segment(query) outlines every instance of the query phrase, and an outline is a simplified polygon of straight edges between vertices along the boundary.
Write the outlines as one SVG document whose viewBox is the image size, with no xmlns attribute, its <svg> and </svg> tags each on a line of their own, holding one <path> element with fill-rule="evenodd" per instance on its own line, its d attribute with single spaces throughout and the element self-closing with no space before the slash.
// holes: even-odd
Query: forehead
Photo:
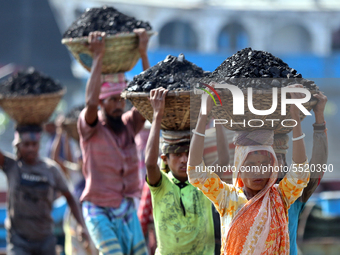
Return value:
<svg viewBox="0 0 340 255">
<path fill-rule="evenodd" d="M 188 152 L 181 152 L 177 153 L 169 153 L 169 156 L 172 157 L 178 157 L 184 155 L 188 156 Z"/>
<path fill-rule="evenodd" d="M 260 154 L 248 154 L 247 159 L 246 157 L 245 163 L 252 163 L 268 161 L 270 160 L 270 157 L 266 155 Z"/>
<path fill-rule="evenodd" d="M 121 94 L 116 94 L 118 95 L 112 95 L 106 98 L 106 100 L 115 99 L 122 99 L 120 95 Z"/>
<path fill-rule="evenodd" d="M 20 142 L 19 145 L 25 145 L 23 146 L 32 145 L 37 145 L 40 143 L 38 141 L 30 140 L 27 140 Z"/>
</svg>

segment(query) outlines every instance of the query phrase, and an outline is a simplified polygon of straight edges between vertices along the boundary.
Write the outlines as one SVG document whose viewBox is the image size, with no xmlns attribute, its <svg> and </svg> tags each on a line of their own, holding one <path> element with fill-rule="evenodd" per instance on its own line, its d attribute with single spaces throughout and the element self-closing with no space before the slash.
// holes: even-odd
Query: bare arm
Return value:
<svg viewBox="0 0 340 255">
<path fill-rule="evenodd" d="M 315 117 L 315 124 L 313 138 L 313 145 L 312 156 L 309 163 L 311 167 L 312 165 L 317 170 L 318 165 L 322 165 L 327 163 L 328 155 L 328 143 L 326 127 L 325 128 L 324 109 L 327 101 L 327 97 L 321 93 L 314 95 L 318 100 L 318 102 L 314 109 Z M 310 175 L 310 180 L 307 186 L 304 190 L 302 195 L 299 199 L 300 201 L 305 202 L 308 200 L 318 186 L 324 174 L 324 171 L 312 171 Z M 319 128 L 321 130 L 316 130 Z"/>
<path fill-rule="evenodd" d="M 228 140 L 224 132 L 224 127 L 221 125 L 216 125 L 216 136 L 217 146 L 218 160 L 218 164 L 221 166 L 228 166 L 230 161 L 229 150 L 229 145 Z"/>
<path fill-rule="evenodd" d="M 64 149 L 66 157 L 66 160 L 70 162 L 73 162 L 73 156 L 71 151 L 70 142 L 69 136 L 67 132 L 65 132 L 64 135 Z"/>
<path fill-rule="evenodd" d="M 306 153 L 304 141 L 304 139 L 298 139 L 300 140 L 293 141 L 293 145 L 292 158 L 294 163 L 300 164 L 305 162 L 307 158 Z M 299 108 L 296 107 L 296 105 L 291 105 L 290 109 L 291 117 L 295 120 L 297 124 L 293 129 L 293 138 L 295 138 L 299 137 L 303 135 L 302 129 L 301 127 L 300 112 Z M 301 93 L 290 93 L 292 98 L 301 98 L 305 96 Z M 302 85 L 292 85 L 292 87 L 302 88 Z"/>
<path fill-rule="evenodd" d="M 221 125 L 216 125 L 215 129 L 216 131 L 216 135 L 217 155 L 217 160 L 211 165 L 228 166 L 229 164 L 229 159 L 230 161 L 229 152 L 229 146 L 228 141 L 224 133 L 224 127 Z M 223 172 L 221 171 L 216 171 L 216 173 L 221 179 L 223 175 Z"/>
<path fill-rule="evenodd" d="M 72 194 L 68 191 L 64 192 L 63 193 L 63 194 L 65 197 L 72 213 L 76 220 L 81 227 L 82 237 L 87 241 L 88 245 L 90 240 L 87 230 L 79 204 L 76 201 Z"/>
<path fill-rule="evenodd" d="M 62 159 L 59 157 L 61 146 L 61 142 L 63 130 L 62 129 L 60 126 L 57 126 L 56 132 L 56 136 L 55 137 L 52 145 L 51 158 L 59 165 L 66 176 L 68 178 L 69 178 L 69 174 L 67 169 L 64 164 Z"/>
<path fill-rule="evenodd" d="M 99 102 L 99 97 L 101 86 L 102 59 L 104 55 L 105 49 L 105 42 L 104 44 L 105 37 L 105 33 L 99 32 L 91 32 L 89 35 L 89 49 L 93 54 L 93 60 L 91 70 L 91 74 L 86 86 L 86 102 L 85 119 L 87 124 L 91 125 L 95 123 L 98 117 L 97 114 Z"/>
<path fill-rule="evenodd" d="M 295 164 L 286 175 L 279 183 L 279 188 L 283 197 L 283 201 L 287 210 L 302 194 L 303 190 L 308 184 L 310 175 L 309 170 L 305 148 L 304 140 L 303 138 L 298 140 L 293 141 L 293 164 Z M 296 121 L 297 125 L 293 129 L 293 138 L 299 137 L 303 135 L 301 127 L 300 110 L 295 105 L 291 105 L 290 109 L 291 117 Z M 292 98 L 301 98 L 305 96 L 301 93 L 290 93 Z M 290 87 L 302 88 L 302 85 L 291 85 Z"/>
<path fill-rule="evenodd" d="M 194 134 L 191 140 L 190 145 L 188 160 L 188 165 L 193 166 L 197 166 L 201 164 L 202 163 L 204 147 L 204 137 L 200 136 L 201 135 Z M 202 115 L 202 109 L 200 112 L 196 126 L 195 131 L 198 133 L 205 134 L 205 128 L 207 121 L 207 117 L 212 107 L 212 100 L 208 95 L 209 94 L 203 94 L 202 97 L 207 96 L 207 113 L 206 115 Z"/>
<path fill-rule="evenodd" d="M 147 53 L 147 49 L 149 38 L 145 29 L 144 28 L 140 28 L 138 29 L 134 29 L 134 33 L 136 33 L 139 38 L 139 52 L 141 56 L 143 69 L 144 71 L 148 69 L 150 66 Z"/>
<path fill-rule="evenodd" d="M 199 189 L 212 201 L 220 215 L 223 216 L 225 212 L 234 213 L 242 205 L 246 203 L 246 198 L 243 196 L 239 196 L 239 193 L 236 188 L 221 181 L 217 174 L 211 172 L 207 169 L 204 170 L 204 161 L 202 163 L 204 146 L 204 137 L 201 136 L 194 133 L 193 137 L 191 140 L 189 154 L 187 174 L 188 172 L 188 179 L 191 184 Z M 207 116 L 211 110 L 213 104 L 212 100 L 209 96 L 207 99 L 207 115 L 199 114 L 198 121 L 196 125 L 195 132 L 202 134 L 204 134 L 207 120 Z M 232 200 L 228 199 L 231 195 L 235 198 Z"/>
<path fill-rule="evenodd" d="M 163 88 L 155 89 L 150 91 L 150 101 L 153 108 L 153 118 L 149 136 L 146 146 L 145 153 L 145 165 L 146 165 L 148 181 L 150 185 L 156 185 L 160 181 L 161 177 L 160 169 L 157 164 L 159 149 L 159 138 L 161 125 L 161 121 L 163 116 L 165 104 L 165 97 L 168 91 Z"/>
</svg>

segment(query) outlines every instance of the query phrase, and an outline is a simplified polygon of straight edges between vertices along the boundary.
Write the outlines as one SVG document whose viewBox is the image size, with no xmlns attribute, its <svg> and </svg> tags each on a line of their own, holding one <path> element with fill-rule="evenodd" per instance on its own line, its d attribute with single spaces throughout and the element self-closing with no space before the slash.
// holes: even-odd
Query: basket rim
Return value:
<svg viewBox="0 0 340 255">
<path fill-rule="evenodd" d="M 62 96 L 66 93 L 67 89 L 68 88 L 64 87 L 60 90 L 55 92 L 42 94 L 36 95 L 28 94 L 30 95 L 6 95 L 0 94 L 0 100 L 9 100 L 7 99 L 14 100 L 30 99 L 34 98 L 36 99 L 39 98 L 49 98 L 57 96 Z"/>
<path fill-rule="evenodd" d="M 121 93 L 121 97 L 126 99 L 129 98 L 147 97 L 151 96 L 150 95 L 150 92 L 134 92 L 124 91 Z M 191 91 L 169 91 L 166 96 L 166 97 L 181 96 L 187 96 L 194 95 L 193 91 L 189 90 Z"/>
<path fill-rule="evenodd" d="M 88 36 L 86 36 L 84 37 L 67 38 L 63 38 L 61 41 L 62 44 L 69 44 L 84 43 L 88 42 Z M 104 38 L 107 39 L 111 40 L 109 39 L 124 38 L 131 38 L 137 36 L 136 34 L 132 32 L 133 33 L 120 33 L 112 35 L 108 35 Z M 153 31 L 147 31 L 147 34 L 150 36 L 159 34 L 157 32 Z"/>
</svg>

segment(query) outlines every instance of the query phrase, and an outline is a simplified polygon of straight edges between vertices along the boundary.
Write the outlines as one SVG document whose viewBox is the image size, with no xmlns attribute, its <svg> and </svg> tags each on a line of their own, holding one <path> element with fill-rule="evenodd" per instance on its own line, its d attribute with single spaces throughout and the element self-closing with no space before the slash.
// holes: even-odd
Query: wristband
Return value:
<svg viewBox="0 0 340 255">
<path fill-rule="evenodd" d="M 325 120 L 323 124 L 315 124 L 314 122 L 313 126 L 313 129 L 316 130 L 325 130 L 326 128 L 326 122 Z"/>
<path fill-rule="evenodd" d="M 197 130 L 196 132 L 194 128 L 192 131 L 192 133 L 200 136 L 204 137 L 207 135 L 197 132 Z"/>
<path fill-rule="evenodd" d="M 294 138 L 292 138 L 292 141 L 297 141 L 303 139 L 305 136 L 304 132 L 301 136 Z"/>
</svg>

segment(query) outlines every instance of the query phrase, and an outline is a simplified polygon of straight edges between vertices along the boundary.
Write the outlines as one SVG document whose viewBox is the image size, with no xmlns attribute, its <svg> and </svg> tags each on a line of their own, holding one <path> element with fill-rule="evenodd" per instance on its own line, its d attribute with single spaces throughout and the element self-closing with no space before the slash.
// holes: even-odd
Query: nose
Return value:
<svg viewBox="0 0 340 255">
<path fill-rule="evenodd" d="M 182 154 L 181 160 L 183 163 L 187 163 L 188 159 L 188 157 L 185 153 L 183 156 Z"/>
</svg>

